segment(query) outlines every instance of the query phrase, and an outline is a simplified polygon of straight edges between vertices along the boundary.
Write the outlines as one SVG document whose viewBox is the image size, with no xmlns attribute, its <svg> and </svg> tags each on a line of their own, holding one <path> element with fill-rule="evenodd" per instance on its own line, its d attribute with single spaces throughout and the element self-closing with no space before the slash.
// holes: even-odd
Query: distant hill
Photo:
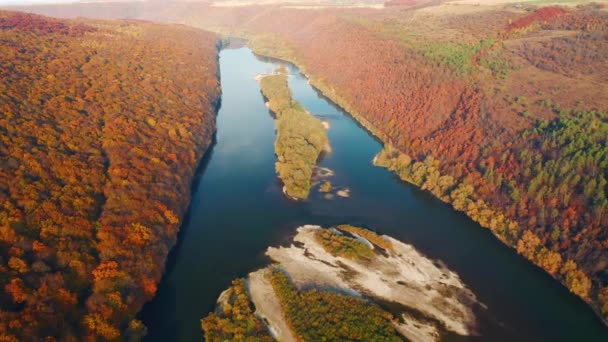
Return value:
<svg viewBox="0 0 608 342">
<path fill-rule="evenodd" d="M 191 183 L 198 163 L 211 141 L 215 125 L 214 111 L 219 95 L 216 36 L 197 29 L 132 21 L 62 20 L 21 13 L 0 11 L 0 177 L 0 341 L 65 340 L 139 338 L 145 331 L 143 324 L 133 318 L 143 304 L 154 296 L 169 251 L 176 241 L 176 235 L 189 201 Z"/>
</svg>

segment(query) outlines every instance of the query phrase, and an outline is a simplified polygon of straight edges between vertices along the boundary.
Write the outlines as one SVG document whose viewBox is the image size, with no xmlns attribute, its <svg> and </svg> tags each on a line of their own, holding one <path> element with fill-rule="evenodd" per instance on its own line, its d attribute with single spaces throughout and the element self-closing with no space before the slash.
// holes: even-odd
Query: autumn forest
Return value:
<svg viewBox="0 0 608 342">
<path fill-rule="evenodd" d="M 223 82 L 217 55 L 239 37 L 260 58 L 277 59 L 283 66 L 257 78 L 258 96 L 274 121 L 274 172 L 288 204 L 318 214 L 317 198 L 328 200 L 334 179 L 321 182 L 323 156 L 331 154 L 332 130 L 321 114 L 297 100 L 289 78 L 305 78 L 319 96 L 343 110 L 383 145 L 371 163 L 401 181 L 432 195 L 433 199 L 489 230 L 488 235 L 537 270 L 542 270 L 590 308 L 604 325 L 608 317 L 608 4 L 576 1 L 551 5 L 544 1 L 472 3 L 468 1 L 324 1 L 271 1 L 259 5 L 227 1 L 101 2 L 17 7 L 0 11 L 0 341 L 97 341 L 142 340 L 148 331 L 138 314 L 157 294 L 168 257 L 177 240 L 190 205 L 196 173 L 204 156 L 211 155 Z M 365 299 L 296 283 L 276 266 L 262 279 L 273 287 L 288 325 L 296 341 L 402 339 L 389 303 L 365 307 Z M 214 308 L 200 307 L 201 326 L 208 340 L 271 341 L 278 335 L 253 307 L 245 270 L 238 269 Z M 363 264 L 385 251 L 393 252 L 385 237 L 342 222 L 334 229 L 315 233 L 316 242 L 335 258 L 354 259 Z M 243 140 L 247 153 L 263 153 Z M 317 318 L 330 317 L 336 324 L 325 326 Z M 252 259 L 263 255 L 263 250 L 251 251 Z"/>
<path fill-rule="evenodd" d="M 145 326 L 134 317 L 144 303 L 154 297 L 169 250 L 176 242 L 176 235 L 187 206 L 193 173 L 211 139 L 214 129 L 214 110 L 219 96 L 216 37 L 198 30 L 129 21 L 115 22 L 82 20 L 66 21 L 0 11 L 0 103 L 2 114 L 0 118 L 0 295 L 0 339 L 4 341 L 49 340 L 114 340 L 119 337 L 138 339 L 145 334 Z"/>
</svg>

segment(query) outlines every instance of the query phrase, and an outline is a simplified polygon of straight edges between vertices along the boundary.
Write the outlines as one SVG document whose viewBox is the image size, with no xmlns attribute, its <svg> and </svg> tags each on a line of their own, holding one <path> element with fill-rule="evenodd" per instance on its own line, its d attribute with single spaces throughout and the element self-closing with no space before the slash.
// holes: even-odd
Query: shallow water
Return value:
<svg viewBox="0 0 608 342">
<path fill-rule="evenodd" d="M 608 331 L 585 304 L 548 276 L 503 245 L 487 230 L 428 194 L 400 181 L 390 171 L 374 167 L 371 161 L 383 146 L 350 117 L 317 93 L 295 67 L 288 65 L 293 75 L 289 81 L 295 99 L 313 114 L 330 123 L 329 138 L 333 149 L 319 164 L 336 172 L 329 180 L 336 187 L 349 187 L 351 197 L 328 199 L 314 189 L 308 202 L 296 202 L 286 199 L 274 171 L 274 122 L 264 104 L 255 76 L 273 71 L 282 62 L 257 58 L 247 47 L 221 51 L 222 105 L 217 118 L 217 141 L 204 160 L 199 178 L 195 184 L 190 211 L 179 237 L 180 241 L 171 253 L 166 272 L 155 299 L 144 307 L 141 316 L 150 331 L 146 341 L 201 341 L 200 319 L 213 310 L 218 295 L 229 286 L 232 279 L 243 276 L 268 262 L 264 252 L 268 246 L 285 242 L 301 224 L 328 225 L 346 223 L 368 227 L 411 244 L 431 258 L 440 260 L 457 273 L 488 309 L 478 312 L 480 336 L 461 338 L 451 336 L 448 340 L 521 341 L 608 341 Z"/>
</svg>

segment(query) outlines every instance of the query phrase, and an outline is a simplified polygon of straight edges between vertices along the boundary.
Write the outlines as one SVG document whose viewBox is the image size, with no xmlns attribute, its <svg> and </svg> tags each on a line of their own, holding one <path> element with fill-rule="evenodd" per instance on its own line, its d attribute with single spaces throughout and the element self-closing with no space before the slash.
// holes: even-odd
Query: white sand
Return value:
<svg viewBox="0 0 608 342">
<path fill-rule="evenodd" d="M 270 331 L 277 340 L 285 342 L 293 342 L 297 341 L 287 323 L 279 301 L 272 287 L 272 284 L 266 279 L 266 274 L 270 271 L 266 268 L 249 274 L 248 283 L 250 297 L 256 309 L 256 313 L 268 326 Z"/>
<path fill-rule="evenodd" d="M 438 321 L 447 329 L 461 335 L 474 335 L 475 318 L 471 308 L 477 301 L 473 293 L 463 284 L 458 275 L 438 263 L 426 258 L 411 246 L 389 237 L 385 236 L 393 245 L 394 249 L 387 257 L 378 255 L 368 264 L 341 257 L 334 257 L 323 249 L 314 239 L 314 232 L 322 228 L 315 226 L 298 227 L 298 234 L 293 238 L 296 243 L 288 247 L 269 248 L 266 254 L 284 268 L 299 288 L 314 286 L 331 287 L 355 294 L 362 293 L 368 296 L 398 303 L 417 310 L 425 315 Z M 432 323 L 420 322 L 411 322 L 398 329 L 411 335 L 424 334 L 426 340 L 435 340 L 437 330 Z"/>
<path fill-rule="evenodd" d="M 364 296 L 368 298 L 396 303 L 422 314 L 426 318 L 414 317 L 405 308 L 401 313 L 400 319 L 395 319 L 393 323 L 397 331 L 411 341 L 433 342 L 440 340 L 440 330 L 446 329 L 457 334 L 466 336 L 474 334 L 476 321 L 471 307 L 480 305 L 475 296 L 462 282 L 457 274 L 449 270 L 440 262 L 431 260 L 419 253 L 414 247 L 387 236 L 381 236 L 392 244 L 393 250 L 376 253 L 372 260 L 361 261 L 332 256 L 316 241 L 315 232 L 323 228 L 311 225 L 299 227 L 290 247 L 269 247 L 266 253 L 284 271 L 288 274 L 298 289 L 318 288 L 333 289 L 352 296 Z M 277 340 L 290 342 L 298 340 L 288 324 L 280 302 L 266 276 L 270 269 L 275 265 L 250 273 L 247 280 L 247 286 L 251 300 L 256 309 L 256 313 L 268 327 L 270 332 Z M 228 298 L 226 290 L 217 301 L 220 309 Z M 375 247 L 368 240 L 360 236 L 355 237 L 369 246 Z M 344 234 L 332 228 L 334 232 Z"/>
<path fill-rule="evenodd" d="M 346 188 L 342 190 L 338 190 L 336 193 L 337 196 L 341 197 L 346 198 L 350 197 L 350 189 Z"/>
<path fill-rule="evenodd" d="M 409 340 L 419 342 L 435 342 L 440 340 L 440 336 L 438 331 L 436 327 L 423 322 L 418 321 L 416 318 L 409 316 L 403 315 L 404 323 L 394 324 L 395 327 L 398 332 Z"/>
<path fill-rule="evenodd" d="M 218 307 L 221 308 L 226 304 L 229 302 L 230 298 L 229 293 L 230 289 L 226 289 L 228 290 L 225 290 L 221 293 L 216 302 Z"/>
<path fill-rule="evenodd" d="M 321 178 L 325 178 L 330 177 L 335 175 L 334 171 L 328 168 L 324 167 L 316 166 L 314 170 L 314 173 L 313 177 Z"/>
</svg>

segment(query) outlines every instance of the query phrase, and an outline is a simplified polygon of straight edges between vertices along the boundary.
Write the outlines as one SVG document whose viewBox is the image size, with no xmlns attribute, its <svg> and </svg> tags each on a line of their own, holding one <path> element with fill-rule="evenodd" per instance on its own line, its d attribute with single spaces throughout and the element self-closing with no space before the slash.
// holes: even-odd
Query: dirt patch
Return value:
<svg viewBox="0 0 608 342">
<path fill-rule="evenodd" d="M 475 318 L 471 307 L 478 304 L 475 296 L 462 282 L 457 274 L 423 256 L 411 246 L 384 235 L 394 246 L 394 250 L 385 256 L 378 255 L 370 261 L 359 261 L 341 257 L 334 257 L 319 245 L 314 237 L 314 232 L 322 228 L 315 226 L 304 226 L 299 228 L 294 240 L 299 246 L 293 245 L 289 247 L 269 248 L 266 254 L 284 268 L 298 288 L 310 288 L 311 285 L 344 289 L 370 297 L 394 302 L 414 309 L 429 317 L 438 321 L 448 330 L 461 335 L 470 335 L 475 333 Z M 412 334 L 423 334 L 434 341 L 436 329 L 428 324 L 423 328 L 420 322 L 400 327 Z"/>
</svg>

